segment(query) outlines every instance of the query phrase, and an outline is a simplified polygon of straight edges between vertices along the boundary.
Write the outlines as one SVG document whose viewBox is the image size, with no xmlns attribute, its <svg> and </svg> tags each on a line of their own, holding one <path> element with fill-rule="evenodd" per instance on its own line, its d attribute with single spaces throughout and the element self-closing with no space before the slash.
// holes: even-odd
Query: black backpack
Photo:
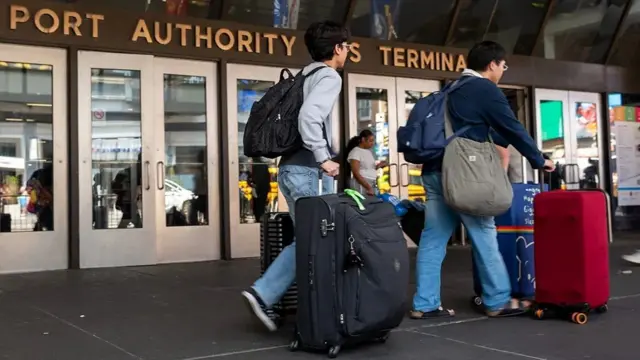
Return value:
<svg viewBox="0 0 640 360">
<path fill-rule="evenodd" d="M 298 129 L 298 115 L 304 100 L 303 87 L 306 78 L 325 67 L 320 66 L 303 75 L 301 70 L 295 77 L 287 68 L 281 71 L 279 82 L 270 88 L 261 99 L 253 104 L 243 137 L 244 155 L 248 157 L 257 157 L 274 158 L 294 153 L 303 147 L 303 142 Z"/>
</svg>

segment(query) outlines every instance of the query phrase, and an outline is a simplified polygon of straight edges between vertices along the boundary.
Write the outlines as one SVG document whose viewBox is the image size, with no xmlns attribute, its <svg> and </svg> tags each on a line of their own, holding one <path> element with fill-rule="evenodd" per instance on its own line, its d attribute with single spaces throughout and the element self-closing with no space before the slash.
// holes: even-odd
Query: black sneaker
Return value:
<svg viewBox="0 0 640 360">
<path fill-rule="evenodd" d="M 265 307 L 263 302 L 260 298 L 258 294 L 251 288 L 248 290 L 244 291 L 241 293 L 245 300 L 248 306 L 251 311 L 255 316 L 268 330 L 272 332 L 277 330 L 277 327 L 273 320 L 272 321 L 264 310 Z"/>
</svg>

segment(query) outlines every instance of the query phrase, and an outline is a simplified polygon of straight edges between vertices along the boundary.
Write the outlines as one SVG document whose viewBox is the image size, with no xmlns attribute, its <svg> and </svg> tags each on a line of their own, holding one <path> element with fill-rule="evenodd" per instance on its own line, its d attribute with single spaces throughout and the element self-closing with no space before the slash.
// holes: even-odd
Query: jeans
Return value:
<svg viewBox="0 0 640 360">
<path fill-rule="evenodd" d="M 497 233 L 493 217 L 482 217 L 456 213 L 444 201 L 441 173 L 424 173 L 422 179 L 427 195 L 425 218 L 425 226 L 421 236 L 417 257 L 416 272 L 417 290 L 413 300 L 413 308 L 418 311 L 425 312 L 437 310 L 441 305 L 440 291 L 441 285 L 441 268 L 446 252 L 447 243 L 458 224 L 462 221 L 472 241 L 472 249 L 483 291 L 482 298 L 487 310 L 493 311 L 503 308 L 511 300 L 511 288 L 507 270 L 499 250 L 497 240 Z"/>
<path fill-rule="evenodd" d="M 296 249 L 295 238 L 293 243 L 283 249 L 283 250 L 265 272 L 262 277 L 257 280 L 252 287 L 255 292 L 259 295 L 265 306 L 269 308 L 278 302 L 295 280 L 296 266 Z M 295 224 L 295 201 L 299 198 L 309 196 L 318 196 L 320 169 L 294 165 L 284 165 L 279 168 L 278 180 L 279 188 L 286 200 L 289 208 L 289 212 Z M 323 174 L 323 194 L 325 194 L 333 192 L 333 179 Z"/>
</svg>

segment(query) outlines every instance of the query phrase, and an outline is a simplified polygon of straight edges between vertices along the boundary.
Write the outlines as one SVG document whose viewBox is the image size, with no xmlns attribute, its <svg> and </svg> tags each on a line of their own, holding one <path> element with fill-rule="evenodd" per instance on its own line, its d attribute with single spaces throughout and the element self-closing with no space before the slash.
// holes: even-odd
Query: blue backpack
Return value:
<svg viewBox="0 0 640 360">
<path fill-rule="evenodd" d="M 418 101 L 412 110 L 406 125 L 399 128 L 397 132 L 398 152 L 403 153 L 405 160 L 414 164 L 426 164 L 441 158 L 444 154 L 445 147 L 452 138 L 461 134 L 468 130 L 472 126 L 465 126 L 458 130 L 449 139 L 445 135 L 445 117 L 449 116 L 447 109 L 447 96 L 464 84 L 476 78 L 475 76 L 463 76 L 459 80 L 447 85 L 440 91 L 434 92 Z"/>
</svg>

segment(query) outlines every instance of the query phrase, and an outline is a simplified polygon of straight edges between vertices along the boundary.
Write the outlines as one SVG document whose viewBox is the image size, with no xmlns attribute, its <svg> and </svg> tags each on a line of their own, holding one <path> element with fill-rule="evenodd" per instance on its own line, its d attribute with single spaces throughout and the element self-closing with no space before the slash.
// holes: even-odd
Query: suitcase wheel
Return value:
<svg viewBox="0 0 640 360">
<path fill-rule="evenodd" d="M 330 347 L 329 351 L 328 352 L 328 356 L 331 360 L 332 359 L 336 358 L 341 349 L 341 346 L 337 345 Z"/>
<path fill-rule="evenodd" d="M 577 323 L 575 324 L 583 325 L 587 323 L 588 319 L 587 314 L 583 313 L 576 312 L 572 314 L 571 317 L 572 322 Z"/>
<path fill-rule="evenodd" d="M 388 332 L 383 335 L 374 340 L 375 341 L 382 344 L 386 343 L 386 342 L 390 336 L 390 332 Z"/>
<path fill-rule="evenodd" d="M 298 350 L 299 348 L 299 341 L 298 339 L 294 339 L 290 344 L 289 346 L 289 350 L 292 352 L 294 352 Z"/>
<path fill-rule="evenodd" d="M 481 297 L 479 296 L 475 296 L 472 298 L 472 302 L 474 305 L 479 307 L 483 305 L 483 301 Z"/>
<path fill-rule="evenodd" d="M 608 306 L 609 305 L 605 304 L 601 306 L 597 308 L 596 307 L 596 312 L 599 313 L 606 313 L 608 310 Z"/>
</svg>

